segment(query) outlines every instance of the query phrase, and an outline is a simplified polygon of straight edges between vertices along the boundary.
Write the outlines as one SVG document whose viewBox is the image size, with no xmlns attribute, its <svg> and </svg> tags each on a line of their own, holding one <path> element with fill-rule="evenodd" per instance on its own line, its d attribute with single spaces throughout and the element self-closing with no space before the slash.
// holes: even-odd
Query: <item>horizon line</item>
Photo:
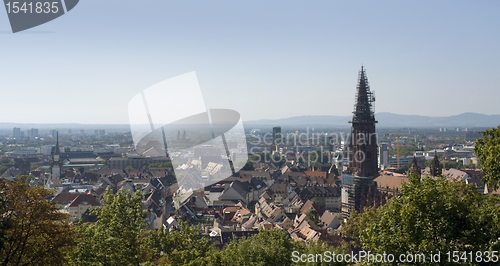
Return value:
<svg viewBox="0 0 500 266">
<path fill-rule="evenodd" d="M 0 122 L 0 124 L 17 124 L 21 125 L 25 124 L 30 125 L 34 124 L 37 125 L 48 125 L 52 124 L 63 125 L 106 125 L 125 126 L 123 125 L 129 126 L 129 123 L 92 123 L 70 122 Z M 389 112 L 379 112 L 375 114 L 389 114 L 405 116 L 414 116 L 436 118 L 443 118 L 462 115 L 467 114 L 474 114 L 488 116 L 496 116 L 500 115 L 500 114 L 488 114 L 472 112 L 465 112 L 458 114 L 451 115 L 445 116 L 435 116 L 412 114 L 401 114 Z M 288 119 L 300 117 L 312 117 L 316 116 L 318 117 L 322 116 L 327 117 L 352 117 L 349 115 L 299 115 L 295 116 L 279 118 L 267 118 L 248 120 L 243 120 L 243 122 L 256 122 L 264 120 L 270 121 L 275 120 Z"/>
</svg>

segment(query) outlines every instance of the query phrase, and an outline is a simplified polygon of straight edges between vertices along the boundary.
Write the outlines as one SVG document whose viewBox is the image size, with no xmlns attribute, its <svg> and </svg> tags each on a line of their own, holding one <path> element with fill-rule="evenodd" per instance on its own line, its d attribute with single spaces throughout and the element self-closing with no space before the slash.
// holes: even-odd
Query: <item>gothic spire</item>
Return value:
<svg viewBox="0 0 500 266">
<path fill-rule="evenodd" d="M 421 170 L 417 163 L 416 157 L 414 155 L 413 160 L 411 166 L 408 170 L 408 176 L 413 173 L 417 174 L 419 177 L 421 174 Z"/>
<path fill-rule="evenodd" d="M 362 66 L 358 76 L 358 80 L 355 106 L 353 114 L 351 133 L 348 150 L 349 158 L 349 165 L 347 172 L 355 176 L 375 178 L 378 174 L 377 138 L 376 136 L 375 123 L 376 123 L 372 104 L 374 100 L 373 94 L 370 90 L 364 67 Z"/>
<path fill-rule="evenodd" d="M 365 122 L 376 123 L 374 115 L 374 112 L 372 104 L 375 100 L 369 86 L 365 71 L 362 65 L 359 73 L 356 97 L 356 101 L 354 110 L 353 114 L 354 114 L 353 118 L 352 123 L 361 122 Z"/>
<path fill-rule="evenodd" d="M 58 133 L 57 131 L 57 135 L 56 142 L 55 150 L 54 154 L 59 155 L 60 153 L 59 143 L 58 138 Z"/>
<path fill-rule="evenodd" d="M 435 155 L 430 170 L 432 176 L 438 176 L 442 175 L 442 169 L 441 169 L 439 160 L 437 154 L 436 150 L 435 153 Z"/>
</svg>

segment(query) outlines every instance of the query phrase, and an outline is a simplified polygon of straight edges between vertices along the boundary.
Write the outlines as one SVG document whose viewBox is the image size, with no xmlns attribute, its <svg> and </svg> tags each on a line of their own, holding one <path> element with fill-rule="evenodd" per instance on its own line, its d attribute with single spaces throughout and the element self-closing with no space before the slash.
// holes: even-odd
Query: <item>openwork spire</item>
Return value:
<svg viewBox="0 0 500 266">
<path fill-rule="evenodd" d="M 367 77 L 363 66 L 362 66 L 358 76 L 358 81 L 355 106 L 353 114 L 354 114 L 353 118 L 352 123 L 361 122 L 367 122 L 376 123 L 374 115 L 374 110 L 373 106 L 375 99 L 374 95 L 370 90 Z"/>
<path fill-rule="evenodd" d="M 364 68 L 362 65 L 358 78 L 358 83 L 357 87 L 355 109 L 353 115 L 351 132 L 348 150 L 349 158 L 349 165 L 347 172 L 355 176 L 375 178 L 378 174 L 378 162 L 377 139 L 375 127 L 375 119 L 373 107 L 374 98 L 373 94 L 370 90 Z"/>
</svg>

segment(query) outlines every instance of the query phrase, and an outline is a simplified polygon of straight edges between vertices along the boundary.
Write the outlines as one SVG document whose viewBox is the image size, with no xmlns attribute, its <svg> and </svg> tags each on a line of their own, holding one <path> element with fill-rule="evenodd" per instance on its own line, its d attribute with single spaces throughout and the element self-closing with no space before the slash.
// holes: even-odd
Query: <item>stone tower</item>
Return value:
<svg viewBox="0 0 500 266">
<path fill-rule="evenodd" d="M 62 161 L 61 155 L 58 138 L 58 132 L 56 138 L 56 146 L 52 149 L 51 156 L 51 160 L 50 164 L 51 168 L 51 179 L 56 179 L 60 178 L 61 174 L 62 164 L 63 166 L 63 159 Z"/>
<path fill-rule="evenodd" d="M 362 65 L 359 75 L 356 96 L 355 109 L 353 113 L 352 126 L 348 149 L 349 163 L 348 172 L 354 176 L 375 178 L 378 174 L 378 161 L 377 138 L 375 130 L 375 123 L 377 123 L 374 114 L 374 104 L 375 98 L 369 87 L 368 80 Z"/>
<path fill-rule="evenodd" d="M 432 176 L 442 176 L 442 169 L 440 165 L 439 159 L 438 158 L 437 153 L 435 150 L 435 155 L 431 166 L 430 168 L 430 172 Z"/>
<path fill-rule="evenodd" d="M 421 171 L 420 167 L 419 167 L 415 156 L 414 155 L 413 160 L 411 166 L 408 170 L 407 175 L 408 173 L 408 177 L 409 176 L 413 173 L 420 177 L 421 175 Z"/>
</svg>

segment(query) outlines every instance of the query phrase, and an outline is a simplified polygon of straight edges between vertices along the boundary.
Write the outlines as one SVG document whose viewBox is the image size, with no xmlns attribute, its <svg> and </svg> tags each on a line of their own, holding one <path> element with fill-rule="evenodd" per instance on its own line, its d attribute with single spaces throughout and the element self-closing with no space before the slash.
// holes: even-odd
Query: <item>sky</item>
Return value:
<svg viewBox="0 0 500 266">
<path fill-rule="evenodd" d="M 358 72 L 363 63 L 371 88 L 376 94 L 376 112 L 437 116 L 446 116 L 469 112 L 498 115 L 500 56 L 500 1 L 354 1 L 328 1 L 190 0 L 169 1 L 165 0 L 82 0 L 75 8 L 63 16 L 32 29 L 13 34 L 5 11 L 0 10 L 0 81 L 1 103 L 0 122 L 49 123 L 128 124 L 128 102 L 143 90 L 164 80 L 195 71 L 207 107 L 232 109 L 239 112 L 243 120 L 275 119 L 306 115 L 352 115 Z"/>
</svg>

